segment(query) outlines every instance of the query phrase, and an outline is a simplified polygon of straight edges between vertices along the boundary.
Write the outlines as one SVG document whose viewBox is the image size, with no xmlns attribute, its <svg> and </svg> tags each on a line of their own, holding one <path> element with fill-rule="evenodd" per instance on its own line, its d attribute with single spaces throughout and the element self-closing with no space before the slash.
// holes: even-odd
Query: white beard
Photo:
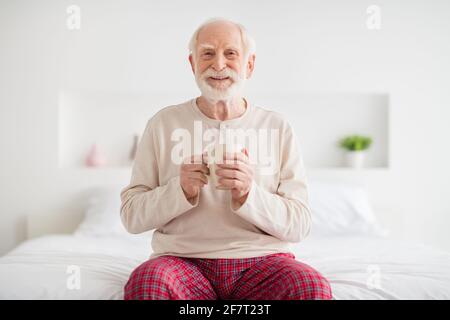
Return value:
<svg viewBox="0 0 450 320">
<path fill-rule="evenodd" d="M 242 73 L 239 75 L 234 71 L 228 68 L 223 71 L 219 73 L 215 72 L 210 69 L 208 69 L 200 75 L 196 70 L 195 76 L 196 82 L 201 92 L 203 97 L 213 102 L 218 101 L 228 101 L 242 96 L 243 90 L 245 86 L 246 81 L 245 77 Z M 232 79 L 232 84 L 228 88 L 224 89 L 215 88 L 210 85 L 206 79 L 212 76 L 228 76 Z"/>
</svg>

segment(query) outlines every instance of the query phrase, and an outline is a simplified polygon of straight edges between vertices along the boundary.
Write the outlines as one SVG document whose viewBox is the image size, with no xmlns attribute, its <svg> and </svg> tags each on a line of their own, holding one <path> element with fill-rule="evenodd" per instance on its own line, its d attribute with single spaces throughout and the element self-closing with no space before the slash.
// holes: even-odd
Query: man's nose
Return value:
<svg viewBox="0 0 450 320">
<path fill-rule="evenodd" d="M 226 62 L 223 56 L 221 55 L 216 55 L 216 57 L 214 59 L 213 64 L 212 66 L 215 71 L 221 71 L 226 68 Z"/>
</svg>

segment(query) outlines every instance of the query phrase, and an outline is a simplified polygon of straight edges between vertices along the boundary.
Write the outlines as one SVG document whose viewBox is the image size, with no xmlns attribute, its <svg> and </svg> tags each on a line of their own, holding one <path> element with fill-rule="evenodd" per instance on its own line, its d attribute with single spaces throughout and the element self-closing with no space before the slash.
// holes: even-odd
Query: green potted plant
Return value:
<svg viewBox="0 0 450 320">
<path fill-rule="evenodd" d="M 369 148 L 372 142 L 371 137 L 358 135 L 352 135 L 342 138 L 339 142 L 340 147 L 346 150 L 346 161 L 348 166 L 354 168 L 361 168 L 363 165 L 367 149 Z"/>
</svg>

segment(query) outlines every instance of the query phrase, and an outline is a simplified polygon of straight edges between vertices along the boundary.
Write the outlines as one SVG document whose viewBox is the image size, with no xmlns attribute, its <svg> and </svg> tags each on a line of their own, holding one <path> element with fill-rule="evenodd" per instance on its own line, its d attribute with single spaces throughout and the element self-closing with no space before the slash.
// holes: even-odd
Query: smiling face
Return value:
<svg viewBox="0 0 450 320">
<path fill-rule="evenodd" d="M 203 27 L 198 34 L 195 51 L 189 58 L 198 85 L 203 95 L 207 98 L 214 100 L 225 100 L 233 98 L 240 95 L 246 81 L 252 74 L 255 56 L 245 57 L 244 45 L 240 30 L 238 26 L 230 22 L 224 21 L 215 21 Z"/>
</svg>

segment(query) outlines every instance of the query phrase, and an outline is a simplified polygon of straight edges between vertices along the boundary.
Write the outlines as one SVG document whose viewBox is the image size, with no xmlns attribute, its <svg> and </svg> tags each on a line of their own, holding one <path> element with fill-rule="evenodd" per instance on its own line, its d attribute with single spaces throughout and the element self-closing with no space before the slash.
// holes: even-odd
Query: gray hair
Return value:
<svg viewBox="0 0 450 320">
<path fill-rule="evenodd" d="M 235 25 L 239 28 L 244 48 L 244 56 L 247 60 L 250 55 L 255 53 L 256 49 L 256 45 L 255 41 L 244 26 L 238 23 L 222 18 L 213 18 L 208 20 L 199 26 L 195 31 L 190 40 L 188 48 L 190 53 L 195 57 L 195 50 L 197 45 L 198 35 L 201 30 L 206 26 L 212 23 L 217 22 L 227 22 L 231 23 Z"/>
</svg>

